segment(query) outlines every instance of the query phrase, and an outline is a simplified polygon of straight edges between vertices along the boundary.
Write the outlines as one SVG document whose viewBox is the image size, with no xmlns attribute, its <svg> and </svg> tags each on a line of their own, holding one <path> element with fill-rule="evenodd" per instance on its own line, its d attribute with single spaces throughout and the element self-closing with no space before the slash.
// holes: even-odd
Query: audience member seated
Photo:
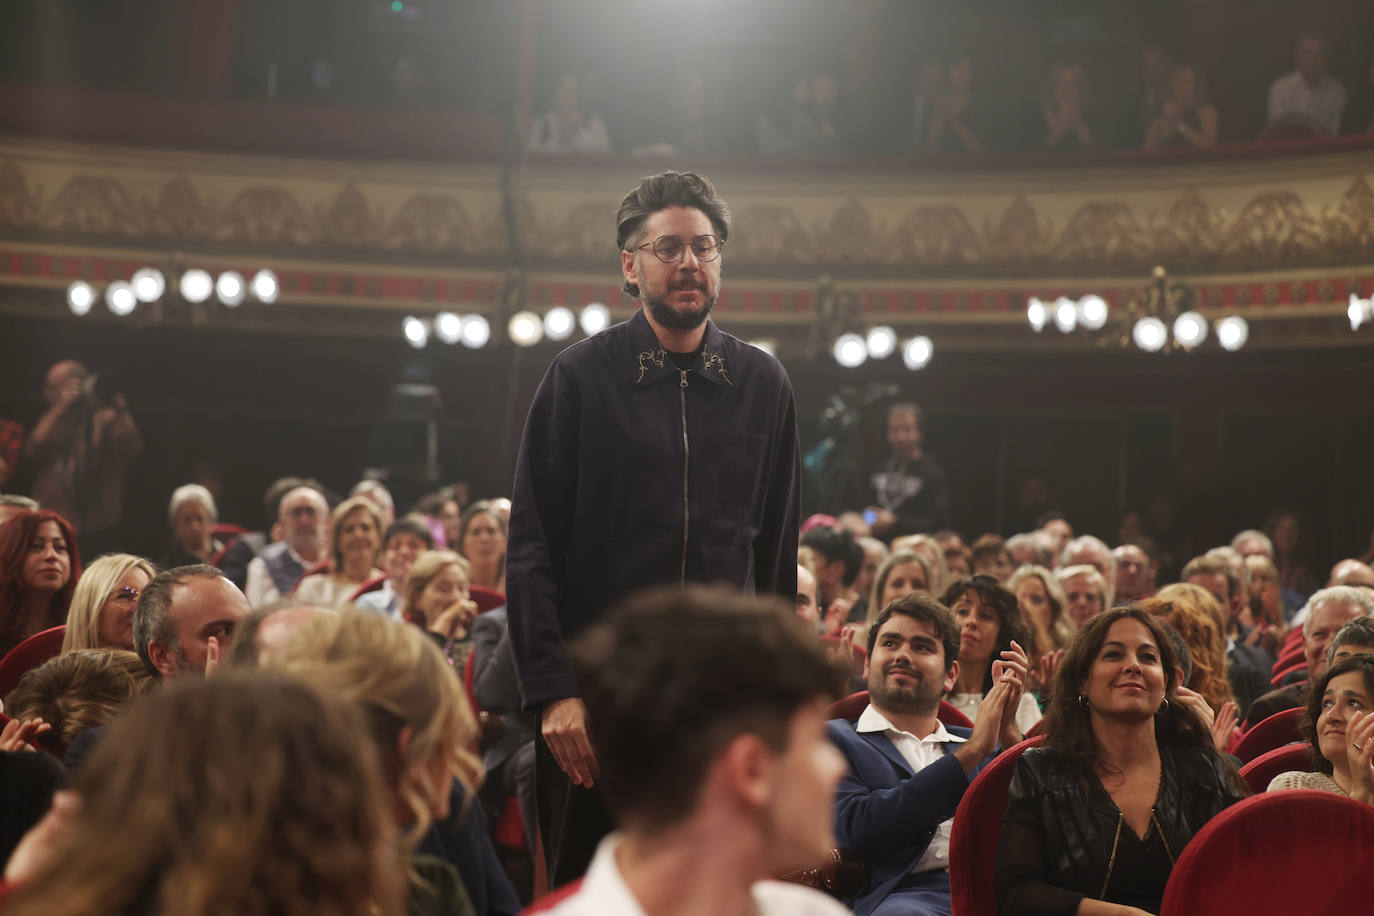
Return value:
<svg viewBox="0 0 1374 916">
<path fill-rule="evenodd" d="M 866 619 L 871 592 L 878 570 L 891 554 L 889 546 L 876 538 L 856 535 L 857 540 L 863 552 L 863 562 L 858 575 L 851 586 L 851 590 L 857 597 L 849 616 L 849 621 L 858 621 Z"/>
<path fill-rule="evenodd" d="M 1210 100 L 1202 73 L 1191 64 L 1180 64 L 1173 69 L 1170 78 L 1170 93 L 1159 114 L 1150 125 L 1145 140 L 1145 148 L 1175 147 L 1204 148 L 1217 144 L 1219 130 L 1217 110 Z"/>
<path fill-rule="evenodd" d="M 1295 49 L 1296 70 L 1274 80 L 1269 89 L 1267 110 L 1268 122 L 1266 133 L 1283 124 L 1297 124 L 1321 134 L 1339 134 L 1346 98 L 1346 90 L 1341 81 L 1327 73 L 1325 34 L 1309 29 L 1299 34 Z"/>
<path fill-rule="evenodd" d="M 1165 885 L 1178 855 L 1203 824 L 1246 793 L 1233 766 L 1213 749 L 1212 739 L 1195 714 L 1180 701 L 1174 686 L 1179 665 L 1163 628 L 1151 615 L 1137 608 L 1118 608 L 1097 616 L 1079 632 L 1059 667 L 1043 746 L 1027 750 L 1017 762 L 999 844 L 995 881 L 1000 913 L 1129 914 L 1158 913 Z"/>
<path fill-rule="evenodd" d="M 880 566 L 870 592 L 864 631 L 860 635 L 863 642 L 867 641 L 869 629 L 880 614 L 892 601 L 917 591 L 929 594 L 932 575 L 928 562 L 921 554 L 905 550 L 897 550 Z"/>
<path fill-rule="evenodd" d="M 924 415 L 918 404 L 908 402 L 891 405 L 887 417 L 887 439 L 891 455 L 882 465 L 854 481 L 852 502 L 867 506 L 874 519 L 871 526 L 873 536 L 889 539 L 914 533 L 934 531 L 950 527 L 951 517 L 949 490 L 945 473 L 935 458 L 924 450 Z"/>
<path fill-rule="evenodd" d="M 798 563 L 798 587 L 796 602 L 796 615 L 819 635 L 823 626 L 819 613 L 819 607 L 817 601 L 816 582 L 815 577 L 809 566 Z"/>
<path fill-rule="evenodd" d="M 395 503 L 389 489 L 380 481 L 372 478 L 365 478 L 357 483 L 350 492 L 350 498 L 360 497 L 369 500 L 377 509 L 381 516 L 381 524 L 378 531 L 385 530 L 396 520 Z"/>
<path fill-rule="evenodd" d="M 1076 629 L 1080 629 L 1091 619 L 1109 607 L 1107 581 L 1097 569 L 1089 565 L 1081 564 L 1057 568 L 1054 574 L 1064 592 L 1068 617 Z"/>
<path fill-rule="evenodd" d="M 28 497 L 16 494 L 0 494 L 0 526 L 2 526 L 12 518 L 22 512 L 29 511 L 37 511 L 40 507 L 38 502 Z"/>
<path fill-rule="evenodd" d="M 929 154 L 980 152 L 986 144 L 977 136 L 985 131 L 979 122 L 973 88 L 974 64 L 971 55 L 962 55 L 953 61 L 948 68 L 944 91 L 934 97 L 934 110 L 924 141 L 924 151 Z"/>
<path fill-rule="evenodd" d="M 959 669 L 955 685 L 946 700 L 976 724 L 983 699 L 994 686 L 1001 667 L 1007 665 L 1016 667 L 1024 686 L 1030 660 L 1022 645 L 1028 641 L 1015 595 L 989 576 L 976 575 L 951 584 L 940 600 L 951 612 L 960 628 Z M 1005 747 L 1017 742 L 1041 719 L 1040 709 L 1033 694 L 1028 690 L 1021 693 L 1013 713 L 1013 727 L 1005 733 L 1011 740 L 1003 742 Z"/>
<path fill-rule="evenodd" d="M 459 538 L 459 526 L 462 510 L 454 487 L 445 487 L 422 498 L 412 511 L 425 517 L 433 523 L 430 529 L 435 540 L 434 546 L 442 548 L 455 549 Z"/>
<path fill-rule="evenodd" d="M 947 529 L 937 532 L 934 536 L 941 548 L 945 561 L 947 570 L 952 578 L 964 578 L 973 575 L 972 553 L 958 532 Z M 1015 558 L 1013 555 L 1013 565 L 1020 565 L 1015 563 Z"/>
<path fill-rule="evenodd" d="M 1193 559 L 1185 566 L 1182 575 L 1183 582 L 1203 588 L 1215 597 L 1221 612 L 1222 637 L 1227 643 L 1226 655 L 1232 691 L 1242 715 L 1246 716 L 1252 703 L 1268 690 L 1270 674 L 1276 657 L 1257 647 L 1246 645 L 1243 641 L 1248 634 L 1240 628 L 1239 617 L 1248 599 L 1248 594 L 1230 566 L 1224 561 L 1203 556 Z"/>
<path fill-rule="evenodd" d="M 864 552 L 849 531 L 833 527 L 814 528 L 802 536 L 801 544 L 813 551 L 817 597 L 823 632 L 831 632 L 849 620 L 856 601 L 852 586 L 858 577 L 864 562 Z"/>
<path fill-rule="evenodd" d="M 532 720 L 522 709 L 518 678 L 511 649 L 506 608 L 500 607 L 478 615 L 472 626 L 472 690 L 478 704 L 492 719 L 495 727 L 484 729 L 481 744 L 482 762 L 486 775 L 478 794 L 492 820 L 499 818 L 506 798 L 513 795 L 518 799 L 527 842 L 532 854 L 538 854 L 535 841 L 538 822 L 535 791 L 535 737 Z"/>
<path fill-rule="evenodd" d="M 989 576 L 1001 583 L 1005 583 L 1015 569 L 1013 559 L 1004 539 L 994 534 L 985 534 L 975 540 L 971 548 L 973 574 Z"/>
<path fill-rule="evenodd" d="M 1014 535 L 1007 539 L 1007 548 L 1012 557 L 1013 565 L 1018 568 L 1023 566 L 1034 565 L 1050 568 L 1054 566 L 1057 553 L 1054 537 L 1043 531 L 1038 530 L 1033 532 L 1025 532 Z M 971 575 L 971 570 L 963 575 Z"/>
<path fill-rule="evenodd" d="M 6 916 L 113 916 L 130 913 L 172 913 L 200 916 L 223 913 L 331 914 L 354 916 L 402 913 L 406 863 L 396 858 L 378 761 L 370 746 L 357 738 L 367 726 L 354 709 L 303 684 L 277 676 L 249 677 L 224 676 L 179 689 L 154 692 L 117 720 L 76 783 L 80 802 L 61 795 L 43 823 L 29 834 L 7 866 L 6 879 L 18 889 L 5 901 Z"/>
<path fill-rule="evenodd" d="M 1328 651 L 1338 633 L 1350 622 L 1359 618 L 1374 618 L 1374 596 L 1367 589 L 1351 586 L 1334 586 L 1315 592 L 1304 608 L 1303 639 L 1306 681 L 1313 682 L 1323 675 L 1328 664 Z M 1304 682 L 1285 685 L 1262 695 L 1254 703 L 1246 719 L 1247 728 L 1282 710 L 1305 705 Z"/>
<path fill-rule="evenodd" d="M 358 496 L 348 499 L 335 508 L 331 516 L 331 562 L 326 572 L 305 576 L 292 594 L 298 602 L 332 607 L 348 601 L 359 586 L 383 572 L 375 567 L 381 547 L 381 536 L 384 529 L 383 517 L 376 504 L 367 497 Z"/>
<path fill-rule="evenodd" d="M 824 710 L 843 691 L 844 675 L 829 663 L 813 636 L 777 601 L 695 586 L 646 592 L 618 607 L 574 643 L 570 654 L 588 711 L 588 733 L 600 773 L 595 781 L 619 827 L 603 839 L 578 889 L 546 912 L 556 916 L 597 916 L 614 912 L 748 913 L 760 916 L 838 916 L 847 910 L 808 887 L 768 880 L 770 876 L 822 863 L 834 844 L 829 804 L 844 763 L 824 739 Z"/>
<path fill-rule="evenodd" d="M 856 914 L 950 914 L 948 863 L 951 819 L 970 781 L 1000 746 L 1007 747 L 1020 736 L 1014 720 L 1024 688 L 1025 664 L 993 662 L 993 685 L 981 702 L 973 730 L 943 725 L 936 716 L 942 698 L 960 679 L 960 629 L 949 609 L 928 595 L 916 593 L 892 602 L 878 617 L 868 637 L 867 677 L 870 703 L 855 722 L 834 719 L 827 726 L 830 738 L 849 764 L 835 799 L 836 838 L 840 848 L 859 854 L 869 866 L 868 883 L 846 902 Z"/>
<path fill-rule="evenodd" d="M 1263 623 L 1276 628 L 1286 627 L 1277 576 L 1277 570 L 1270 558 L 1262 554 L 1245 555 L 1243 561 L 1249 578 L 1248 603 L 1249 621 L 1255 624 Z M 1241 623 L 1246 623 L 1244 611 Z"/>
<path fill-rule="evenodd" d="M 1254 529 L 1246 529 L 1236 534 L 1233 538 L 1230 546 L 1245 557 L 1260 555 L 1267 557 L 1272 561 L 1274 557 L 1274 546 L 1269 536 L 1262 531 Z"/>
<path fill-rule="evenodd" d="M 466 559 L 471 566 L 472 583 L 504 594 L 506 590 L 506 564 L 508 540 L 508 516 L 501 512 L 497 500 L 483 500 L 473 504 L 464 511 L 460 522 L 457 541 L 450 547 Z"/>
<path fill-rule="evenodd" d="M 1091 535 L 1082 535 L 1069 541 L 1062 549 L 1058 556 L 1057 568 L 1089 564 L 1102 576 L 1105 583 L 1104 600 L 1104 607 L 1112 607 L 1116 602 L 1116 580 L 1117 574 L 1116 561 L 1113 553 L 1106 543 Z"/>
<path fill-rule="evenodd" d="M 1374 713 L 1374 655 L 1360 654 L 1334 661 L 1326 673 L 1315 682 L 1308 701 L 1303 730 L 1308 740 L 1313 772 L 1286 772 L 1274 777 L 1267 790 L 1310 789 L 1341 794 L 1374 805 Z"/>
<path fill-rule="evenodd" d="M 242 593 L 217 568 L 206 565 L 176 567 L 159 573 L 144 589 L 134 613 L 134 647 L 150 674 L 159 679 L 204 677 L 212 652 L 227 648 L 237 623 L 251 611 Z"/>
<path fill-rule="evenodd" d="M 892 552 L 913 552 L 924 559 L 930 575 L 928 590 L 932 595 L 942 591 L 954 578 L 945 562 L 943 550 L 938 542 L 932 536 L 924 534 L 913 534 L 895 538 L 892 542 Z"/>
<path fill-rule="evenodd" d="M 158 562 L 163 568 L 208 563 L 225 546 L 212 537 L 213 526 L 218 520 L 218 512 L 212 495 L 208 489 L 198 484 L 187 484 L 177 488 L 171 496 L 168 507 L 168 521 L 172 539 Z"/>
<path fill-rule="evenodd" d="M 1197 693 L 1215 710 L 1234 700 L 1226 655 L 1225 640 L 1218 625 L 1220 610 L 1213 595 L 1202 588 L 1181 583 L 1167 586 L 1152 598 L 1141 601 L 1138 606 L 1162 620 L 1181 636 L 1188 648 L 1191 673 L 1182 685 Z"/>
<path fill-rule="evenodd" d="M 1044 131 L 1043 147 L 1050 150 L 1093 148 L 1099 142 L 1094 131 L 1085 120 L 1085 74 L 1083 68 L 1075 64 L 1060 63 L 1054 66 L 1050 74 L 1047 95 L 1042 107 Z"/>
<path fill-rule="evenodd" d="M 1116 580 L 1113 599 L 1118 603 L 1125 603 L 1148 597 L 1155 593 L 1158 564 L 1144 548 L 1136 544 L 1124 544 L 1112 551 L 1116 572 Z"/>
<path fill-rule="evenodd" d="M 1006 583 L 1006 588 L 1015 596 L 1025 627 L 1030 630 L 1028 652 L 1031 657 L 1031 675 L 1032 685 L 1043 699 L 1052 683 L 1052 667 L 1041 672 L 1041 659 L 1052 659 L 1045 664 L 1057 664 L 1056 653 L 1066 649 L 1078 629 L 1066 612 L 1067 600 L 1063 590 L 1051 571 L 1040 565 L 1029 565 L 1018 568 Z"/>
<path fill-rule="evenodd" d="M 427 526 L 413 516 L 394 521 L 386 531 L 382 562 L 387 577 L 380 589 L 359 596 L 355 602 L 358 606 L 382 611 L 398 619 L 411 568 L 418 557 L 425 552 L 434 548 L 433 536 Z"/>
<path fill-rule="evenodd" d="M 39 745 L 60 760 L 68 747 L 81 733 L 107 724 L 117 716 L 153 682 L 138 656 L 127 650 L 80 650 L 63 654 L 26 673 L 5 699 L 4 706 L 7 715 L 21 721 L 40 720 L 51 727 L 37 735 Z"/>
<path fill-rule="evenodd" d="M 318 614 L 301 625 L 285 646 L 261 659 L 266 665 L 301 678 L 334 697 L 355 705 L 369 724 L 364 732 L 372 740 L 379 758 L 387 762 L 384 794 L 393 799 L 391 810 L 407 853 L 414 849 L 435 822 L 449 818 L 453 781 L 458 780 L 466 798 L 472 798 L 482 768 L 468 748 L 476 741 L 476 727 L 460 681 L 439 652 L 416 629 L 370 612 L 345 609 L 336 614 Z M 435 857 L 419 855 L 411 860 L 415 870 L 430 886 L 435 899 L 423 913 L 473 912 L 465 886 L 451 864 Z M 412 895 L 424 888 L 412 886 Z"/>
<path fill-rule="evenodd" d="M 65 519 L 50 510 L 22 511 L 0 527 L 0 658 L 29 636 L 64 623 L 81 570 L 78 548 L 74 532 Z"/>
<path fill-rule="evenodd" d="M 602 154 L 611 152 L 611 144 L 605 124 L 599 116 L 584 112 L 579 101 L 579 83 L 572 75 L 564 75 L 556 89 L 553 108 L 533 120 L 528 140 L 528 146 L 531 152 L 552 153 Z"/>
<path fill-rule="evenodd" d="M 1319 586 L 1319 581 L 1310 567 L 1302 537 L 1301 525 L 1297 513 L 1281 510 L 1272 514 L 1265 524 L 1274 549 L 1273 559 L 1279 574 L 1279 583 L 1286 602 L 1299 607 Z"/>
<path fill-rule="evenodd" d="M 1139 83 L 1136 88 L 1135 124 L 1132 139 L 1134 143 L 1145 143 L 1151 127 L 1162 114 L 1172 95 L 1172 78 L 1175 68 L 1174 62 L 1168 51 L 1156 44 L 1149 44 L 1141 51 L 1139 69 Z"/>
<path fill-rule="evenodd" d="M 142 593 L 157 572 L 145 558 L 127 554 L 108 554 L 97 559 L 84 570 L 74 590 L 67 618 L 62 647 L 62 653 L 88 649 L 113 648 L 133 650 L 133 622 L 135 609 Z"/>
<path fill-rule="evenodd" d="M 1352 585 L 1374 590 L 1374 569 L 1358 559 L 1350 558 L 1339 561 L 1333 566 L 1326 586 L 1343 585 Z"/>
<path fill-rule="evenodd" d="M 266 547 L 248 564 L 245 597 L 252 606 L 260 607 L 290 594 L 305 571 L 325 559 L 327 554 L 329 510 L 322 491 L 311 485 L 300 485 L 286 492 L 277 503 L 273 542 Z"/>
<path fill-rule="evenodd" d="M 430 551 L 421 555 L 412 566 L 400 614 L 401 619 L 420 628 L 439 646 L 450 665 L 461 671 L 472 648 L 471 626 L 477 615 L 477 606 L 469 597 L 469 564 L 463 557 L 452 551 Z"/>
<path fill-rule="evenodd" d="M 1056 510 L 1047 510 L 1038 517 L 1038 529 L 1053 538 L 1053 554 L 1056 564 L 1062 552 L 1074 537 L 1074 529 L 1064 514 Z"/>
</svg>

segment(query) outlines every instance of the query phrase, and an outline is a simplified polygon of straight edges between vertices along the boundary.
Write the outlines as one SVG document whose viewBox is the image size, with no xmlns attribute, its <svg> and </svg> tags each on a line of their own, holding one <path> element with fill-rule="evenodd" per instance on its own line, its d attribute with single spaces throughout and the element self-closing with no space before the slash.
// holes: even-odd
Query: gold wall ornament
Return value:
<svg viewBox="0 0 1374 916">
<path fill-rule="evenodd" d="M 1149 258 L 1150 250 L 1147 234 L 1130 207 L 1119 201 L 1085 203 L 1075 211 L 1051 253 L 1052 259 L 1059 262 L 1088 262 L 1111 266 L 1134 264 Z"/>
<path fill-rule="evenodd" d="M 754 204 L 743 207 L 735 218 L 728 246 L 730 260 L 748 264 L 767 265 L 813 262 L 819 257 L 810 232 L 792 208 L 784 205 Z"/>
<path fill-rule="evenodd" d="M 986 248 L 983 240 L 963 212 L 955 205 L 920 206 L 907 214 L 891 233 L 880 253 L 881 260 L 890 263 L 909 263 L 940 267 L 976 264 L 984 259 Z"/>
<path fill-rule="evenodd" d="M 1260 193 L 1240 211 L 1223 237 L 1222 254 L 1235 258 L 1247 266 L 1272 266 L 1276 262 L 1287 263 L 1320 254 L 1324 241 L 1318 224 L 1296 193 L 1288 190 Z"/>
<path fill-rule="evenodd" d="M 122 238 L 140 236 L 147 227 L 140 217 L 142 209 L 124 184 L 114 177 L 103 175 L 80 175 L 67 182 L 44 209 L 41 223 L 43 228 Z"/>
<path fill-rule="evenodd" d="M 219 240 L 268 247 L 284 245 L 306 246 L 316 237 L 312 220 L 297 198 L 282 186 L 258 186 L 245 189 L 232 199 L 221 214 L 214 234 Z"/>
<path fill-rule="evenodd" d="M 30 188 L 24 173 L 10 160 L 0 161 L 0 225 L 7 225 L 17 227 L 30 227 L 38 224 L 40 213 L 39 195 Z"/>
<path fill-rule="evenodd" d="M 318 226 L 317 241 L 327 246 L 359 249 L 375 247 L 379 244 L 381 227 L 384 223 L 384 215 L 380 208 L 373 210 L 356 183 L 349 181 L 338 193 L 327 207 L 317 210 L 315 217 Z"/>
<path fill-rule="evenodd" d="M 150 235 L 156 236 L 184 238 L 208 238 L 213 236 L 216 217 L 213 207 L 203 203 L 195 186 L 186 175 L 181 175 L 162 185 L 154 201 L 149 203 L 145 224 Z"/>
<path fill-rule="evenodd" d="M 985 235 L 988 241 L 987 250 L 993 259 L 1009 262 L 1028 262 L 1038 260 L 1046 256 L 1051 247 L 1053 236 L 1053 223 L 1040 220 L 1034 208 L 1024 194 L 1017 194 L 1002 214 L 995 226 L 985 223 Z"/>
<path fill-rule="evenodd" d="M 1331 254 L 1344 257 L 1368 259 L 1374 251 L 1374 191 L 1364 177 L 1355 178 L 1338 203 L 1324 205 L 1321 223 L 1321 231 L 1325 246 Z"/>
</svg>

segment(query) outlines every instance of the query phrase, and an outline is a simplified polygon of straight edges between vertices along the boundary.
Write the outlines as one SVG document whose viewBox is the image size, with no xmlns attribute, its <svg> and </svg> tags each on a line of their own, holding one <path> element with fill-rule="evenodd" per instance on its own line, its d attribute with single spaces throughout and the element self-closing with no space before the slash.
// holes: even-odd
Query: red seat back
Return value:
<svg viewBox="0 0 1374 916">
<path fill-rule="evenodd" d="M 66 627 L 61 625 L 38 632 L 25 639 L 8 652 L 0 661 L 0 697 L 7 696 L 17 683 L 22 675 L 60 654 Z"/>
<path fill-rule="evenodd" d="M 1003 817 L 1006 809 L 1009 786 L 1017 759 L 1026 749 L 1040 744 L 1044 738 L 1037 736 L 1023 741 L 1008 749 L 986 765 L 965 792 L 954 817 L 949 854 L 949 873 L 953 916 L 981 916 L 998 913 L 993 891 L 993 873 Z"/>
<path fill-rule="evenodd" d="M 859 691 L 833 703 L 827 708 L 827 719 L 845 719 L 855 722 L 869 704 L 869 691 Z M 940 722 L 948 726 L 973 727 L 973 722 L 957 708 L 945 701 L 941 701 L 937 716 Z"/>
<path fill-rule="evenodd" d="M 476 604 L 480 614 L 506 604 L 506 595 L 498 590 L 475 585 L 471 585 L 469 589 L 469 596 Z"/>
<path fill-rule="evenodd" d="M 307 578 L 313 576 L 327 573 L 330 569 L 331 561 L 327 560 L 323 560 L 316 563 L 304 571 L 293 586 L 292 592 L 298 589 L 303 581 Z"/>
<path fill-rule="evenodd" d="M 361 596 L 368 593 L 381 590 L 388 579 L 387 574 L 384 574 L 374 577 L 362 583 L 349 597 L 349 602 L 354 602 Z"/>
<path fill-rule="evenodd" d="M 520 916 L 525 916 L 550 910 L 560 903 L 574 894 L 579 890 L 583 879 L 578 879 L 563 886 L 536 900 L 521 912 Z"/>
<path fill-rule="evenodd" d="M 1305 659 L 1301 659 L 1279 670 L 1274 671 L 1270 680 L 1271 685 L 1278 688 L 1288 676 L 1306 669 L 1306 663 Z"/>
<path fill-rule="evenodd" d="M 1231 752 L 1245 764 L 1263 753 L 1303 739 L 1299 727 L 1299 721 L 1305 711 L 1303 708 L 1293 708 L 1278 712 L 1266 718 L 1244 733 Z"/>
<path fill-rule="evenodd" d="M 1374 848 L 1374 807 L 1331 793 L 1311 791 L 1264 793 L 1241 801 L 1216 816 L 1197 833 L 1178 858 L 1165 890 L 1160 916 L 1232 913 L 1287 913 L 1324 914 L 1370 912 L 1370 850 Z"/>
<path fill-rule="evenodd" d="M 1274 777 L 1284 772 L 1297 771 L 1310 772 L 1312 769 L 1307 744 L 1288 745 L 1265 752 L 1242 766 L 1239 774 L 1255 794 L 1264 793 Z"/>
</svg>

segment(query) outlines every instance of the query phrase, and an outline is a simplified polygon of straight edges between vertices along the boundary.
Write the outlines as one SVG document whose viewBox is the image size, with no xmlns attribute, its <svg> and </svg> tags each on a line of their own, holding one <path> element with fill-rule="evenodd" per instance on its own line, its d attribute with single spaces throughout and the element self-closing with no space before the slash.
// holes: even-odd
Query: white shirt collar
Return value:
<svg viewBox="0 0 1374 916">
<path fill-rule="evenodd" d="M 883 732 L 890 731 L 907 735 L 919 741 L 932 743 L 965 742 L 967 738 L 948 732 L 943 722 L 937 721 L 935 730 L 925 738 L 920 738 L 895 726 L 880 712 L 871 703 L 862 713 L 856 723 L 856 730 L 860 733 Z"/>
</svg>

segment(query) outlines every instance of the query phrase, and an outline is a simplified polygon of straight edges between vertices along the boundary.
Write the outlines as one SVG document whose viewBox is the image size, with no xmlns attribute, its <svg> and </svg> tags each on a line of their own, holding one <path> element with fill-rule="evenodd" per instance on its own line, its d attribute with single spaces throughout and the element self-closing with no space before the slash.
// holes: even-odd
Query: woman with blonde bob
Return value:
<svg viewBox="0 0 1374 916">
<path fill-rule="evenodd" d="M 331 515 L 331 545 L 332 555 L 327 572 L 305 577 L 293 594 L 298 601 L 333 608 L 347 601 L 362 584 L 383 574 L 375 565 L 382 547 L 383 523 L 381 514 L 375 503 L 364 497 L 353 497 L 339 504 Z"/>
<path fill-rule="evenodd" d="M 157 572 L 151 562 L 139 556 L 117 553 L 102 556 L 90 564 L 77 582 L 69 609 L 61 653 L 104 648 L 133 649 L 133 614 L 143 590 Z"/>
<path fill-rule="evenodd" d="M 400 613 L 401 619 L 420 628 L 436 642 L 451 665 L 461 669 L 471 649 L 472 641 L 470 627 L 477 614 L 477 605 L 469 597 L 469 587 L 471 583 L 469 562 L 455 551 L 441 550 L 422 553 L 412 566 Z"/>
<path fill-rule="evenodd" d="M 293 674 L 362 710 L 367 722 L 367 731 L 378 751 L 394 817 L 411 849 L 424 836 L 433 821 L 449 816 L 452 781 L 457 779 L 470 799 L 481 776 L 481 764 L 469 749 L 476 741 L 475 721 L 458 676 L 435 645 L 419 629 L 373 612 L 345 609 L 336 614 L 320 615 L 303 625 L 286 646 L 262 660 L 267 666 Z"/>
<path fill-rule="evenodd" d="M 1060 583 L 1049 569 L 1038 565 L 1025 565 L 1016 570 L 1008 580 L 1005 587 L 1015 595 L 1027 626 L 1033 632 L 1035 656 L 1067 648 L 1077 631 L 1077 627 L 1065 613 L 1067 601 Z"/>
<path fill-rule="evenodd" d="M 77 777 L 80 804 L 61 794 L 35 835 L 58 835 L 52 848 L 25 842 L 10 860 L 6 876 L 18 887 L 5 903 L 6 916 L 216 916 L 233 913 L 287 916 L 397 916 L 404 912 L 405 866 L 394 850 L 394 827 L 385 812 L 376 756 L 370 743 L 357 740 L 364 726 L 356 709 L 294 680 L 254 671 L 250 677 L 229 673 L 155 691 L 117 720 Z"/>
<path fill-rule="evenodd" d="M 893 601 L 917 591 L 931 593 L 932 569 L 925 555 L 909 550 L 899 550 L 894 552 L 878 567 L 869 597 L 867 619 L 854 638 L 857 645 L 866 645 L 868 631 L 886 606 Z"/>
</svg>

